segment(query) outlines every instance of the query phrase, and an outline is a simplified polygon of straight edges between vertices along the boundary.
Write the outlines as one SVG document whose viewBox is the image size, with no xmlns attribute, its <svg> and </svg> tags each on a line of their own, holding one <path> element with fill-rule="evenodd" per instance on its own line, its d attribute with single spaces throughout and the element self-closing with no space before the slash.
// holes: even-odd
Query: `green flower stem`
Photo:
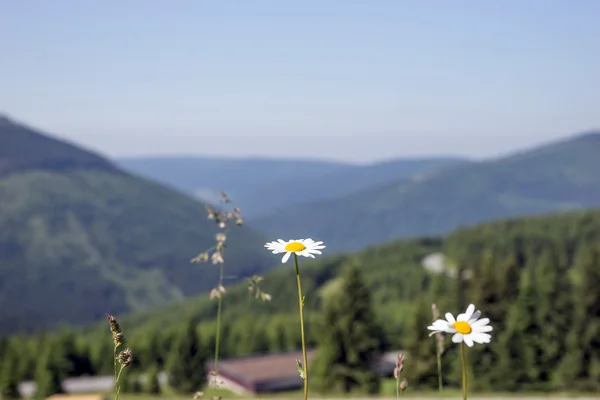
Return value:
<svg viewBox="0 0 600 400">
<path fill-rule="evenodd" d="M 398 378 L 396 380 L 396 398 L 399 399 L 400 395 L 400 378 L 398 375 Z"/>
<path fill-rule="evenodd" d="M 466 363 L 465 346 L 464 342 L 461 342 L 461 350 L 462 372 L 462 378 L 463 396 L 463 400 L 467 400 L 467 374 Z"/>
<path fill-rule="evenodd" d="M 302 349 L 303 356 L 304 386 L 304 400 L 308 400 L 308 368 L 306 346 L 305 342 L 304 319 L 304 314 L 303 310 L 304 304 L 302 293 L 301 284 L 300 273 L 298 261 L 298 257 L 294 252 L 294 256 L 296 272 L 298 291 L 299 302 L 300 318 L 301 329 Z"/>
</svg>

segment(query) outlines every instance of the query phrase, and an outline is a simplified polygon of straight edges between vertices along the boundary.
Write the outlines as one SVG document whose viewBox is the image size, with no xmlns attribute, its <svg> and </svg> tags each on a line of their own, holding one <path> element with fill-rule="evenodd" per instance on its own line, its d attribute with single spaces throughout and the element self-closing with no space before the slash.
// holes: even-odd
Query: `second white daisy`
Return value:
<svg viewBox="0 0 600 400">
<path fill-rule="evenodd" d="M 286 253 L 282 259 L 282 264 L 288 261 L 292 253 L 294 253 L 299 256 L 315 258 L 314 254 L 322 254 L 321 249 L 325 248 L 322 241 L 315 242 L 315 241 L 309 238 L 307 239 L 301 239 L 285 241 L 281 239 L 271 242 L 265 244 L 265 247 L 274 254 Z"/>
<path fill-rule="evenodd" d="M 446 333 L 453 334 L 452 339 L 453 343 L 459 343 L 464 342 L 467 346 L 472 347 L 475 343 L 482 344 L 491 342 L 491 336 L 488 332 L 492 331 L 493 327 L 489 325 L 489 318 L 478 319 L 481 315 L 480 310 L 475 311 L 475 306 L 470 304 L 464 314 L 459 314 L 456 318 L 450 313 L 445 314 L 446 320 L 440 319 L 434 321 L 432 325 L 428 326 L 428 329 L 434 331 L 429 334 L 431 336 L 437 333 Z"/>
</svg>

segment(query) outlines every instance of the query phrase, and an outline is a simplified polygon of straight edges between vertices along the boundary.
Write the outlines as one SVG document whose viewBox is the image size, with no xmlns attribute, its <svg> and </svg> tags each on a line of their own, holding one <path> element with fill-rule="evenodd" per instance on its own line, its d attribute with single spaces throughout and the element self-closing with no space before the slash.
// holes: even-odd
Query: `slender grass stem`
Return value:
<svg viewBox="0 0 600 400">
<path fill-rule="evenodd" d="M 442 370 L 442 366 L 441 355 L 439 349 L 439 346 L 435 345 L 438 347 L 436 350 L 437 356 L 437 362 L 438 382 L 438 389 L 441 393 L 443 390 L 443 385 Z"/>
<path fill-rule="evenodd" d="M 400 380 L 399 376 L 396 380 L 396 398 L 399 399 L 400 395 Z"/>
<path fill-rule="evenodd" d="M 462 373 L 462 380 L 463 396 L 463 400 L 467 400 L 467 374 L 466 361 L 465 346 L 464 342 L 461 342 L 460 349 L 461 347 L 461 351 Z"/>
<path fill-rule="evenodd" d="M 222 307 L 223 293 L 220 294 L 217 300 L 217 312 L 216 335 L 215 341 L 214 360 L 214 382 L 216 387 L 218 371 L 218 365 L 219 359 L 221 338 L 222 312 Z M 220 271 L 219 275 L 218 288 L 220 288 L 223 286 L 224 274 L 224 261 L 220 265 Z M 229 230 L 228 226 L 223 232 L 224 235 L 228 235 Z M 224 254 L 224 249 L 220 251 Z"/>
<path fill-rule="evenodd" d="M 304 323 L 304 314 L 303 310 L 304 304 L 302 293 L 301 284 L 300 273 L 298 261 L 298 257 L 294 252 L 294 256 L 296 272 L 298 290 L 299 306 L 300 317 L 301 333 L 302 346 L 303 360 L 304 382 L 304 400 L 308 400 L 308 368 L 305 336 Z"/>
<path fill-rule="evenodd" d="M 215 352 L 214 359 L 214 365 L 215 381 L 218 374 L 218 366 L 220 347 L 220 340 L 222 317 L 222 301 L 223 295 L 221 294 L 217 300 L 218 302 L 216 330 Z M 224 273 L 224 265 L 222 262 L 220 266 L 220 271 L 219 286 L 221 286 L 223 281 Z"/>
<path fill-rule="evenodd" d="M 118 385 L 119 375 L 120 375 L 117 371 L 117 351 L 118 345 L 115 345 L 113 349 L 113 356 L 114 376 L 114 384 L 115 396 L 115 400 L 118 400 L 119 394 L 119 389 Z"/>
</svg>

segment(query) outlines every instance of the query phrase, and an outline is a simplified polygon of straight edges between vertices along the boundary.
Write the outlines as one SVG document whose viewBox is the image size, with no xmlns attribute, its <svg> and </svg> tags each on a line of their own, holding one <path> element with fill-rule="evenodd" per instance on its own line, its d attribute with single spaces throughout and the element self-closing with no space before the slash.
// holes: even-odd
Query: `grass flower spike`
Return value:
<svg viewBox="0 0 600 400">
<path fill-rule="evenodd" d="M 286 253 L 282 259 L 282 263 L 286 263 L 289 259 L 292 253 L 300 256 L 314 258 L 316 254 L 322 254 L 320 250 L 325 248 L 322 241 L 316 242 L 309 238 L 307 239 L 302 239 L 285 241 L 281 239 L 265 244 L 265 247 L 274 254 Z"/>
<path fill-rule="evenodd" d="M 470 304 L 465 313 L 459 314 L 456 318 L 450 313 L 445 314 L 446 320 L 442 319 L 436 320 L 428 329 L 433 331 L 430 336 L 440 333 L 446 333 L 453 334 L 452 339 L 453 343 L 460 343 L 464 342 L 467 346 L 471 347 L 476 343 L 480 344 L 489 343 L 491 339 L 491 335 L 487 333 L 492 331 L 493 327 L 489 325 L 490 320 L 486 318 L 479 319 L 481 313 L 479 310 L 475 311 L 475 306 Z"/>
<path fill-rule="evenodd" d="M 297 366 L 299 374 L 304 382 L 304 400 L 308 399 L 308 374 L 307 357 L 304 324 L 304 316 L 303 309 L 305 302 L 305 298 L 302 293 L 298 256 L 315 258 L 315 254 L 322 254 L 321 249 L 325 248 L 322 241 L 315 242 L 313 239 L 301 239 L 285 241 L 281 239 L 271 242 L 265 244 L 265 247 L 274 254 L 278 254 L 285 253 L 282 259 L 282 263 L 286 263 L 292 254 L 294 254 L 298 293 L 302 347 L 303 359 L 303 364 L 297 359 Z"/>
<path fill-rule="evenodd" d="M 487 318 L 480 319 L 481 313 L 478 309 L 476 312 L 474 304 L 470 304 L 465 312 L 458 315 L 456 318 L 450 313 L 445 314 L 446 319 L 438 319 L 426 328 L 432 331 L 429 336 L 441 333 L 453 334 L 451 342 L 460 343 L 461 348 L 462 378 L 463 400 L 467 400 L 467 372 L 466 363 L 465 344 L 471 348 L 475 343 L 482 344 L 491 342 L 491 336 L 488 332 L 492 331 L 493 327 L 489 325 L 490 320 Z"/>
</svg>

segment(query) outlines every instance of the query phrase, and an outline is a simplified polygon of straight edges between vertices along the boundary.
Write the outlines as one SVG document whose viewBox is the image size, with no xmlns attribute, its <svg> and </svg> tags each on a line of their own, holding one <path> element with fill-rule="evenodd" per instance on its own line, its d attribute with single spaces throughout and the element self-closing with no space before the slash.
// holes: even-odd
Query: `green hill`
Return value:
<svg viewBox="0 0 600 400">
<path fill-rule="evenodd" d="M 312 237 L 326 242 L 330 251 L 352 250 L 396 239 L 446 233 L 460 226 L 475 224 L 487 220 L 600 206 L 600 133 L 590 133 L 501 159 L 461 165 L 422 177 L 397 181 L 349 195 L 323 201 L 303 203 L 273 211 L 271 214 L 252 219 L 251 224 L 275 237 Z"/>
<path fill-rule="evenodd" d="M 448 157 L 404 159 L 393 160 L 366 165 L 295 159 L 257 158 L 233 159 L 213 157 L 143 157 L 121 159 L 117 161 L 123 168 L 194 195 L 210 202 L 225 186 L 249 217 L 253 217 L 268 213 L 274 209 L 303 202 L 342 196 L 402 178 L 431 173 L 438 170 L 468 163 L 465 159 Z"/>
<path fill-rule="evenodd" d="M 377 337 L 378 342 L 387 349 L 403 349 L 407 356 L 405 375 L 414 389 L 421 391 L 437 388 L 435 347 L 437 340 L 428 336 L 426 326 L 432 321 L 431 304 L 435 302 L 442 313 L 449 311 L 455 315 L 473 302 L 494 327 L 491 344 L 468 349 L 470 363 L 477 366 L 470 373 L 472 390 L 490 392 L 530 391 L 593 392 L 599 389 L 599 372 L 594 367 L 594 358 L 600 349 L 597 334 L 600 323 L 600 210 L 496 221 L 457 230 L 443 238 L 430 238 L 390 243 L 370 248 L 351 255 L 332 255 L 301 263 L 306 309 L 308 346 L 315 346 L 320 333 L 329 326 L 321 324 L 322 299 L 340 283 L 342 269 L 353 263 L 360 267 L 374 304 L 376 316 L 384 331 L 384 337 Z M 244 284 L 230 285 L 224 298 L 221 357 L 299 349 L 300 342 L 294 267 L 288 264 L 283 268 L 267 272 L 262 287 L 273 295 L 272 302 L 253 301 Z M 200 343 L 208 352 L 214 349 L 216 304 L 203 295 L 155 310 L 117 318 L 136 357 L 135 369 L 140 372 L 163 365 L 173 354 L 173 347 L 183 326 L 192 318 L 199 321 Z M 65 330 L 57 335 L 12 338 L 10 344 L 20 349 L 17 368 L 12 368 L 24 379 L 31 379 L 42 341 L 67 350 L 74 374 L 110 374 L 112 368 L 110 335 L 105 322 L 78 332 Z M 461 379 L 459 347 L 451 344 L 449 335 L 445 338 L 444 369 L 445 388 L 458 388 Z M 458 274 L 434 274 L 423 267 L 424 258 L 439 251 L 447 255 L 446 267 Z"/>
<path fill-rule="evenodd" d="M 57 140 L 17 124 L 7 117 L 0 114 L 0 177 L 13 172 L 21 172 L 35 170 L 48 170 L 59 172 L 73 170 L 91 170 L 118 173 L 119 171 L 111 162 L 89 151 L 85 151 L 73 145 L 61 140 Z"/>
<path fill-rule="evenodd" d="M 320 296 L 337 277 L 341 269 L 349 262 L 358 262 L 365 270 L 365 279 L 381 312 L 393 320 L 392 313 L 398 306 L 414 300 L 426 292 L 435 275 L 422 266 L 426 256 L 440 252 L 448 254 L 453 262 L 465 268 L 477 268 L 476 264 L 490 254 L 499 254 L 499 258 L 519 252 L 520 263 L 525 261 L 527 255 L 525 249 L 536 250 L 553 248 L 558 252 L 567 252 L 571 263 L 578 247 L 588 244 L 600 243 L 600 210 L 570 212 L 541 216 L 493 221 L 455 230 L 444 237 L 433 237 L 396 241 L 367 248 L 355 253 L 325 256 L 315 260 L 301 259 L 302 287 L 306 295 L 306 307 L 313 311 L 320 307 Z M 267 303 L 250 301 L 246 284 L 231 285 L 226 295 L 226 306 L 224 314 L 232 321 L 249 317 L 253 319 L 282 313 L 296 319 L 297 304 L 295 275 L 292 263 L 266 273 L 261 288 L 273 295 L 273 301 Z M 128 317 L 128 325 L 138 327 L 176 324 L 182 315 L 194 315 L 206 323 L 216 316 L 215 302 L 209 300 L 206 294 L 173 305 Z"/>
<path fill-rule="evenodd" d="M 157 184 L 125 173 L 103 158 L 4 118 L 0 122 L 0 276 L 0 331 L 12 331 L 50 326 L 63 322 L 81 324 L 102 318 L 106 312 L 121 313 L 147 309 L 182 299 L 214 287 L 219 272 L 215 266 L 191 264 L 190 259 L 214 244 L 215 223 L 207 219 L 204 205 L 191 198 Z M 228 274 L 239 279 L 277 265 L 263 250 L 264 237 L 250 228 L 244 227 L 232 231 L 226 256 Z"/>
<path fill-rule="evenodd" d="M 595 250 L 600 254 L 600 210 L 594 210 L 497 221 L 457 230 L 442 239 L 428 238 L 390 243 L 366 249 L 352 255 L 328 256 L 301 264 L 308 322 L 307 329 L 310 345 L 315 344 L 318 333 L 318 319 L 323 297 L 339 278 L 341 269 L 351 263 L 357 263 L 362 269 L 390 347 L 408 349 L 415 345 L 414 340 L 424 340 L 433 350 L 434 340 L 427 337 L 425 326 L 431 319 L 430 303 L 436 302 L 442 311 L 458 311 L 473 301 L 491 319 L 497 328 L 494 332 L 493 354 L 504 354 L 508 337 L 526 332 L 532 322 L 521 314 L 512 314 L 519 312 L 521 287 L 532 282 L 522 278 L 536 275 L 536 312 L 553 314 L 553 307 L 557 307 L 558 315 L 548 317 L 548 334 L 541 337 L 555 344 L 539 351 L 545 361 L 540 361 L 539 368 L 556 368 L 558 361 L 566 355 L 564 347 L 552 347 L 559 342 L 566 346 L 567 331 L 562 332 L 558 342 L 553 323 L 568 330 L 568 322 L 560 312 L 578 299 L 579 294 L 568 285 L 581 285 L 587 277 L 586 262 L 595 262 L 592 268 L 600 269 L 600 257 L 593 261 L 585 258 Z M 273 296 L 273 301 L 266 303 L 252 300 L 243 284 L 230 286 L 224 301 L 223 355 L 237 356 L 262 351 L 296 350 L 300 344 L 298 326 L 296 289 L 293 266 L 288 266 L 266 273 L 263 288 Z M 140 352 L 148 351 L 157 336 L 167 344 L 171 334 L 177 331 L 181 321 L 193 316 L 199 319 L 202 335 L 208 345 L 214 342 L 215 303 L 203 295 L 184 302 L 149 312 L 123 318 L 122 322 Z M 428 272 L 422 265 L 425 256 L 442 251 L 451 260 L 448 265 L 470 279 L 460 281 L 454 277 Z M 413 324 L 418 312 L 425 321 L 419 328 L 423 330 L 422 335 L 416 334 Z M 590 314 L 581 329 L 596 326 L 600 320 Z M 482 374 L 492 374 L 489 364 L 483 363 Z M 432 371 L 435 375 L 435 355 L 431 350 Z M 489 381 L 481 380 L 480 387 L 492 385 Z M 511 387 L 528 383 L 511 382 Z"/>
</svg>

